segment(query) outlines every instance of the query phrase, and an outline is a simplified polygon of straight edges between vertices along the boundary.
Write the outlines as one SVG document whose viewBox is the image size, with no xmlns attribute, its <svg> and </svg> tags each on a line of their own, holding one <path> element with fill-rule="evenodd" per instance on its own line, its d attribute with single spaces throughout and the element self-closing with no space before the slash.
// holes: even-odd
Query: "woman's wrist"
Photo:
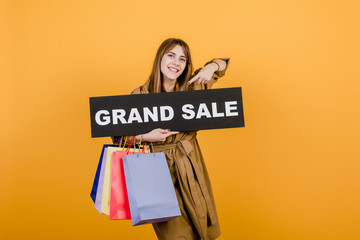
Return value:
<svg viewBox="0 0 360 240">
<path fill-rule="evenodd" d="M 139 134 L 141 135 L 137 135 L 136 134 L 135 139 L 136 142 L 140 142 L 144 141 L 143 136 L 143 134 Z"/>
<path fill-rule="evenodd" d="M 219 71 L 220 67 L 220 65 L 219 64 L 215 62 L 212 62 L 206 65 L 206 66 L 211 68 L 214 72 Z"/>
<path fill-rule="evenodd" d="M 215 71 L 219 71 L 220 69 L 220 64 L 214 61 L 212 63 L 216 65 L 217 66 L 217 70 Z"/>
</svg>

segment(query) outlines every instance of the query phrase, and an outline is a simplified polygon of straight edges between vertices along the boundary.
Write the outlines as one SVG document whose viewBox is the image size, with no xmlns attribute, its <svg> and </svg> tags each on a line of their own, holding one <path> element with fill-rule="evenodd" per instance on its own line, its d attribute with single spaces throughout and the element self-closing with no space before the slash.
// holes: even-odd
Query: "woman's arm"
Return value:
<svg viewBox="0 0 360 240">
<path fill-rule="evenodd" d="M 167 139 L 166 138 L 172 135 L 180 133 L 177 131 L 172 131 L 164 129 L 158 128 L 157 129 L 153 129 L 153 130 L 147 133 L 143 134 L 136 135 L 135 137 L 135 141 L 138 142 L 144 142 L 142 141 L 151 142 L 163 142 Z M 112 137 L 113 143 L 115 144 L 118 142 L 119 138 L 120 137 Z M 131 139 L 135 136 L 127 136 L 128 138 L 126 139 Z"/>
<path fill-rule="evenodd" d="M 163 142 L 167 139 L 166 138 L 172 135 L 180 133 L 177 131 L 171 131 L 166 129 L 156 128 L 158 129 L 153 129 L 153 130 L 145 134 L 140 134 L 135 136 L 135 140 L 139 141 L 154 142 Z"/>
<path fill-rule="evenodd" d="M 212 79 L 214 73 L 217 72 L 222 71 L 226 69 L 227 65 L 226 61 L 225 61 L 221 59 L 214 59 L 209 63 L 204 66 L 188 83 L 189 85 L 194 82 L 196 81 L 197 84 L 205 84 Z"/>
</svg>

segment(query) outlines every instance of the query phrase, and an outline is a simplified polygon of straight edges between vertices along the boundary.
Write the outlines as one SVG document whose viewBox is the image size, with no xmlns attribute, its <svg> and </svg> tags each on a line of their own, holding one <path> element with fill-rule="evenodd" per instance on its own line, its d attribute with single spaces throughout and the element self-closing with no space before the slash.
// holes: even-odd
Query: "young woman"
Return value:
<svg viewBox="0 0 360 240">
<path fill-rule="evenodd" d="M 153 142 L 155 152 L 164 152 L 168 163 L 182 215 L 170 221 L 166 222 L 153 224 L 154 229 L 157 235 L 160 240 L 193 239 L 216 239 L 221 234 L 211 186 L 205 163 L 196 138 L 196 132 L 182 132 L 172 131 L 165 129 L 155 129 L 149 132 L 135 136 L 136 141 L 142 141 Z M 181 91 L 209 89 L 218 78 L 224 76 L 229 60 L 228 58 L 222 59 L 214 59 L 206 63 L 203 68 L 196 70 L 192 75 L 193 67 L 189 47 L 183 40 L 171 38 L 164 41 L 158 49 L 150 76 L 147 82 L 143 85 L 135 89 L 131 94 L 140 94 Z M 117 138 L 113 138 L 114 142 L 117 142 Z"/>
</svg>

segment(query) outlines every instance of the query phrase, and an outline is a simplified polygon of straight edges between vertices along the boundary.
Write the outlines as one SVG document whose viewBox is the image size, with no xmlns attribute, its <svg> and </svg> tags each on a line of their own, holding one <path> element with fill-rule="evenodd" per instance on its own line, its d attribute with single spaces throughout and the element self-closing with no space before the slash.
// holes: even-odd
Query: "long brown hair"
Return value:
<svg viewBox="0 0 360 240">
<path fill-rule="evenodd" d="M 184 91 L 191 90 L 192 86 L 189 86 L 187 83 L 190 79 L 193 69 L 193 67 L 191 59 L 190 50 L 186 42 L 180 39 L 174 38 L 169 38 L 164 41 L 160 46 L 156 54 L 153 65 L 152 71 L 149 78 L 149 89 L 148 89 L 150 93 L 158 93 L 164 91 L 163 84 L 163 79 L 161 71 L 161 63 L 162 57 L 177 45 L 180 45 L 183 49 L 186 59 L 186 66 L 183 72 L 177 79 L 174 91 Z"/>
</svg>

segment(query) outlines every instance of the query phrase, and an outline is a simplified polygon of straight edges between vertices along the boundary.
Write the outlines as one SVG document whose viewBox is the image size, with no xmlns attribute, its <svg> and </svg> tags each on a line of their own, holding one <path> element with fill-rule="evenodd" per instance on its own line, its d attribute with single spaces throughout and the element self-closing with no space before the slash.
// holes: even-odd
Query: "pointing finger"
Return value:
<svg viewBox="0 0 360 240">
<path fill-rule="evenodd" d="M 198 77 L 197 75 L 193 77 L 188 83 L 188 85 L 189 85 L 195 81 Z"/>
<path fill-rule="evenodd" d="M 203 82 L 204 78 L 199 78 L 197 82 L 197 84 L 201 84 Z"/>
<path fill-rule="evenodd" d="M 160 133 L 165 134 L 166 134 L 170 131 L 166 129 L 162 129 L 161 128 Z"/>
<path fill-rule="evenodd" d="M 173 131 L 168 133 L 167 132 L 166 137 L 180 133 L 177 131 Z"/>
</svg>

